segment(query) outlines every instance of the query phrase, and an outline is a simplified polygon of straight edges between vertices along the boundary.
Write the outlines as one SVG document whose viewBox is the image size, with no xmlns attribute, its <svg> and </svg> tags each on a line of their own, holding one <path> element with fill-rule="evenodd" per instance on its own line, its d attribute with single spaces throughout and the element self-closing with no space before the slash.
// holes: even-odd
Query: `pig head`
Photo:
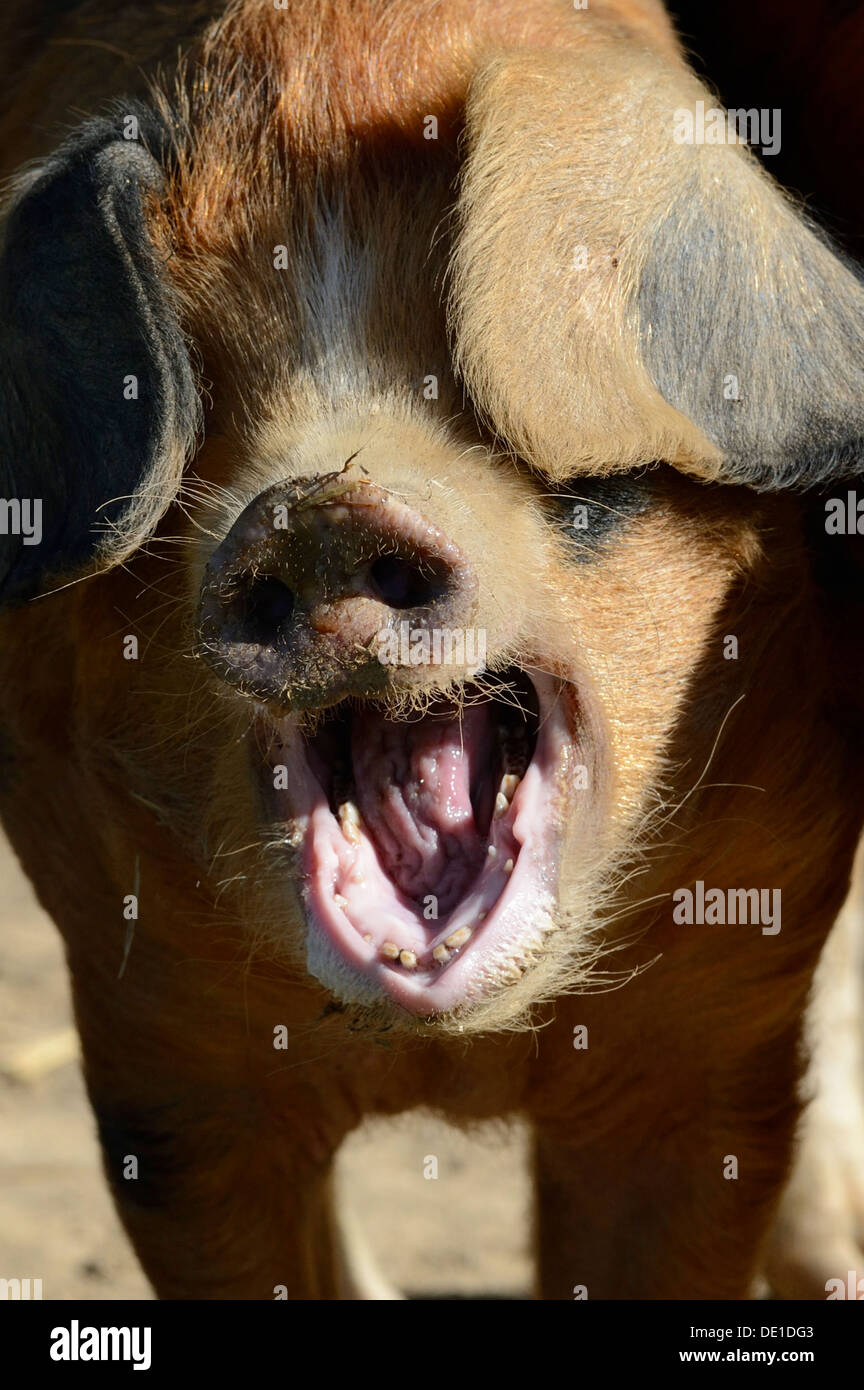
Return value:
<svg viewBox="0 0 864 1390">
<path fill-rule="evenodd" d="M 860 467 L 864 367 L 861 282 L 740 147 L 676 143 L 673 114 L 706 98 L 654 3 L 596 5 L 590 15 L 549 3 L 260 5 L 245 0 L 186 35 L 180 68 L 139 91 L 106 67 L 111 105 L 42 156 L 15 184 L 3 220 L 0 463 L 4 497 L 42 500 L 42 544 L 9 535 L 3 551 L 2 814 L 15 847 L 67 942 L 88 1078 L 113 1186 L 146 1268 L 164 1296 L 338 1296 L 327 1187 L 331 1155 L 364 1113 L 431 1104 L 459 1119 L 521 1111 L 537 1126 L 541 1292 L 554 1298 L 585 1282 L 594 1296 L 737 1297 L 747 1290 L 791 1158 L 802 1017 L 820 950 L 845 890 L 862 815 L 860 585 L 854 538 L 825 534 L 825 496 L 851 486 Z M 672 896 L 695 885 L 780 893 L 782 918 L 722 925 L 676 921 Z M 603 1234 L 638 1224 L 642 1233 L 622 1266 Z M 687 1245 L 697 1211 L 716 1254 L 707 1265 Z M 730 1146 L 747 1172 L 746 1193 L 720 1176 Z M 237 1191 L 228 1225 L 214 1232 L 207 1213 Z M 126 1153 L 144 1154 L 137 1185 L 120 1176 Z M 665 1231 L 662 1271 L 641 1257 Z M 572 1040 L 581 1026 L 590 1039 L 583 1063 Z"/>
</svg>

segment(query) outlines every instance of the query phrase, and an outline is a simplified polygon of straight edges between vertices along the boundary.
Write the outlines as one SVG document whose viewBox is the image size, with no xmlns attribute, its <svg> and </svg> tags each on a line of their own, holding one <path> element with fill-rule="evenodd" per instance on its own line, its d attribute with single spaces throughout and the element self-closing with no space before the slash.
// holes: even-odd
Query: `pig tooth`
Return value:
<svg viewBox="0 0 864 1390">
<path fill-rule="evenodd" d="M 472 929 L 464 925 L 452 933 L 446 940 L 446 946 L 457 949 L 463 946 L 472 937 Z"/>
<path fill-rule="evenodd" d="M 417 961 L 415 953 L 406 949 L 402 949 L 399 954 L 400 963 L 407 969 L 412 970 L 416 967 Z"/>
<path fill-rule="evenodd" d="M 493 859 L 497 857 L 497 849 L 493 844 L 489 844 L 487 851 L 487 856 L 489 859 Z"/>
<path fill-rule="evenodd" d="M 292 823 L 287 833 L 284 838 L 286 843 L 292 848 L 296 849 L 301 847 L 305 838 L 308 827 L 308 817 L 298 817 Z"/>
<path fill-rule="evenodd" d="M 347 899 L 342 895 L 338 893 L 334 893 L 334 902 L 337 907 L 344 910 L 347 907 L 348 903 Z"/>
<path fill-rule="evenodd" d="M 441 964 L 445 964 L 450 960 L 451 955 L 446 945 L 442 943 L 435 947 L 432 953 L 434 959 Z"/>
<path fill-rule="evenodd" d="M 507 773 L 502 778 L 500 786 L 500 791 L 507 799 L 509 803 L 512 800 L 520 781 L 520 777 L 514 773 Z"/>
<path fill-rule="evenodd" d="M 381 948 L 381 954 L 387 958 L 393 960 L 399 959 L 400 953 L 400 949 L 395 943 L 387 941 L 382 944 Z"/>
<path fill-rule="evenodd" d="M 512 858 L 506 861 L 503 867 L 506 874 L 510 874 L 513 870 L 514 866 L 514 862 Z"/>
<path fill-rule="evenodd" d="M 367 933 L 363 935 L 363 939 L 367 944 L 372 942 L 373 938 L 371 933 Z"/>
<path fill-rule="evenodd" d="M 348 841 L 356 845 L 361 842 L 360 828 L 360 816 L 356 804 L 352 801 L 343 801 L 338 807 L 338 816 L 343 834 Z"/>
<path fill-rule="evenodd" d="M 477 914 L 477 921 L 479 922 L 484 920 L 487 915 L 487 911 L 482 911 Z"/>
<path fill-rule="evenodd" d="M 510 804 L 503 792 L 499 791 L 496 797 L 494 811 L 495 818 L 501 818 L 509 811 Z"/>
</svg>

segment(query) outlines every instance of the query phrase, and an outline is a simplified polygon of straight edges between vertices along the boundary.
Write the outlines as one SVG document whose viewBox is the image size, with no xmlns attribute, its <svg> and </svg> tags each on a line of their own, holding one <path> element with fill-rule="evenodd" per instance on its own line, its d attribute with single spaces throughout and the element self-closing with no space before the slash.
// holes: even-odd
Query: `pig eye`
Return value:
<svg viewBox="0 0 864 1390">
<path fill-rule="evenodd" d="M 546 486 L 543 495 L 544 506 L 550 520 L 565 537 L 573 542 L 572 556 L 576 560 L 589 561 L 599 547 L 611 541 L 628 523 L 630 519 L 644 511 L 650 504 L 654 488 L 646 475 L 618 475 L 609 478 L 586 477 L 575 478 L 566 483 Z"/>
</svg>

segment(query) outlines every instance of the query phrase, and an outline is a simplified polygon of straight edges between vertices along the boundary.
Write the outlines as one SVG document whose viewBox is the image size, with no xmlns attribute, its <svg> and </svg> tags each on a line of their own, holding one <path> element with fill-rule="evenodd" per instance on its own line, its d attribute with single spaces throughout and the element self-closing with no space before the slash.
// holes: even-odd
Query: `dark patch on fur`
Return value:
<svg viewBox="0 0 864 1390">
<path fill-rule="evenodd" d="M 42 499 L 42 544 L 25 546 L 19 536 L 0 537 L 0 595 L 19 599 L 36 592 L 46 576 L 85 566 L 114 527 L 123 527 L 131 496 L 148 487 L 154 469 L 170 445 L 188 446 L 197 424 L 197 398 L 189 358 L 162 279 L 145 221 L 145 200 L 162 186 L 161 162 L 170 156 L 167 133 L 144 106 L 123 102 L 108 116 L 86 121 L 48 161 L 36 182 L 15 204 L 6 222 L 0 265 L 0 497 Z M 123 119 L 131 114 L 138 118 L 141 141 L 122 139 Z M 124 377 L 137 376 L 138 400 L 124 399 Z"/>
<path fill-rule="evenodd" d="M 610 542 L 629 520 L 643 512 L 650 504 L 653 490 L 647 477 L 619 476 L 604 478 L 580 478 L 569 483 L 551 487 L 544 495 L 544 506 L 548 516 L 570 544 L 571 557 L 578 562 L 592 561 L 604 545 Z"/>
<path fill-rule="evenodd" d="M 154 1209 L 173 1204 L 188 1166 L 188 1156 L 178 1150 L 176 1129 L 172 1122 L 172 1108 L 168 1107 L 132 1112 L 120 1112 L 102 1108 L 94 1101 L 100 1141 L 106 1174 L 113 1191 L 124 1205 L 146 1209 Z M 137 1160 L 137 1178 L 124 1178 L 124 1169 L 130 1156 Z"/>
<path fill-rule="evenodd" d="M 758 219 L 729 192 L 726 204 L 709 202 L 695 189 L 683 196 L 657 231 L 638 295 L 646 368 L 664 398 L 700 427 L 725 455 L 724 481 L 766 490 L 809 486 L 860 473 L 864 459 L 864 287 L 858 267 L 837 255 L 822 234 L 791 212 L 771 246 L 761 241 Z M 725 397 L 726 382 L 733 375 L 738 379 L 738 400 Z"/>
</svg>

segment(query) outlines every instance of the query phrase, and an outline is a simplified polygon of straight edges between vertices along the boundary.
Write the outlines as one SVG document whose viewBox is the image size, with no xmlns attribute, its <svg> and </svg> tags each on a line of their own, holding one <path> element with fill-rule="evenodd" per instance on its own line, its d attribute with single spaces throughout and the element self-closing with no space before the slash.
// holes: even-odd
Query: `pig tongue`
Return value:
<svg viewBox="0 0 864 1390">
<path fill-rule="evenodd" d="M 384 871 L 402 893 L 419 903 L 431 894 L 436 898 L 436 916 L 447 914 L 465 893 L 483 865 L 487 847 L 478 832 L 472 802 L 488 802 L 486 783 L 491 784 L 494 761 L 494 729 L 487 704 L 467 708 L 462 715 L 428 715 L 413 722 L 395 722 L 372 710 L 354 718 L 352 734 L 352 758 L 358 806 Z"/>
</svg>

